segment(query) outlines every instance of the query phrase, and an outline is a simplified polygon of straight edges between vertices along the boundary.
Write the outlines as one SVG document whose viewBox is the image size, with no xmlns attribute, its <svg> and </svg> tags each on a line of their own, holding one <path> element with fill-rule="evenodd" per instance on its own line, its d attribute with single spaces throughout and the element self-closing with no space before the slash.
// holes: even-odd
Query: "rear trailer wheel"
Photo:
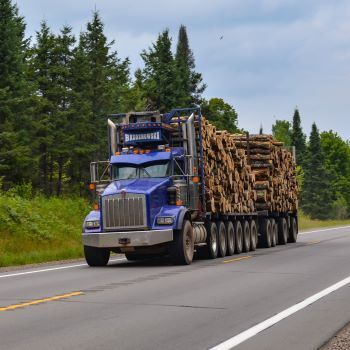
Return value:
<svg viewBox="0 0 350 350">
<path fill-rule="evenodd" d="M 279 238 L 278 243 L 282 245 L 284 245 L 287 243 L 288 239 L 288 227 L 287 222 L 285 218 L 280 218 L 278 222 L 278 236 Z"/>
<path fill-rule="evenodd" d="M 271 219 L 271 228 L 272 232 L 271 239 L 271 247 L 275 247 L 277 244 L 277 239 L 278 234 L 276 221 L 273 219 Z"/>
<path fill-rule="evenodd" d="M 237 220 L 235 224 L 235 242 L 236 240 L 235 252 L 236 254 L 240 254 L 242 252 L 243 248 L 243 231 L 242 227 L 241 222 Z"/>
<path fill-rule="evenodd" d="M 174 264 L 179 265 L 188 265 L 192 263 L 194 252 L 194 243 L 193 230 L 191 222 L 185 219 L 182 229 L 174 232 L 174 239 L 170 247 L 170 255 L 172 260 Z"/>
<path fill-rule="evenodd" d="M 234 254 L 235 248 L 235 234 L 234 227 L 231 221 L 227 221 L 226 224 L 227 242 L 227 250 L 226 255 L 230 256 Z"/>
<path fill-rule="evenodd" d="M 297 221 L 295 217 L 291 217 L 290 220 L 289 237 L 288 241 L 291 243 L 295 243 L 297 241 L 298 229 L 297 225 Z"/>
<path fill-rule="evenodd" d="M 250 249 L 251 251 L 255 251 L 257 246 L 258 236 L 257 232 L 257 228 L 255 220 L 252 220 L 250 224 L 250 234 L 251 232 Z"/>
<path fill-rule="evenodd" d="M 205 258 L 209 259 L 213 259 L 217 258 L 219 249 L 218 239 L 219 241 L 218 234 L 218 230 L 217 226 L 214 222 L 210 221 L 211 222 L 208 222 L 206 226 L 207 234 L 206 246 L 202 247 L 201 251 L 203 252 L 202 256 Z"/>
<path fill-rule="evenodd" d="M 89 246 L 85 246 L 84 244 L 84 254 L 87 264 L 92 267 L 97 267 L 106 266 L 108 263 L 110 256 L 110 250 L 105 248 L 100 248 Z"/>
<path fill-rule="evenodd" d="M 218 256 L 222 257 L 226 256 L 227 246 L 227 234 L 225 226 L 223 222 L 222 221 L 218 221 L 217 223 L 218 237 Z"/>
<path fill-rule="evenodd" d="M 248 252 L 250 249 L 250 243 L 251 239 L 250 226 L 248 221 L 246 220 L 244 220 L 243 223 L 243 252 Z"/>
<path fill-rule="evenodd" d="M 271 223 L 269 219 L 266 218 L 262 220 L 261 227 L 261 247 L 266 248 L 270 248 L 271 246 L 271 242 L 272 230 Z"/>
</svg>

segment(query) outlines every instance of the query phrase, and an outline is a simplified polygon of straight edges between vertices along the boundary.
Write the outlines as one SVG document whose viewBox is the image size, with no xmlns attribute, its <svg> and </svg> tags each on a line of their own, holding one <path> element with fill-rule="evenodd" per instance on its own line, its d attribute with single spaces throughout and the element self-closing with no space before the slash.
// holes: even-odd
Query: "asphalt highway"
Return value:
<svg viewBox="0 0 350 350">
<path fill-rule="evenodd" d="M 284 349 L 318 349 L 350 320 L 350 227 L 300 233 L 297 243 L 214 260 L 195 260 L 191 266 L 173 266 L 165 259 L 142 262 L 128 262 L 121 256 L 114 256 L 108 266 L 103 268 L 90 268 L 81 262 L 33 268 L 0 273 L 0 349 L 70 349 L 213 349 Z"/>
</svg>

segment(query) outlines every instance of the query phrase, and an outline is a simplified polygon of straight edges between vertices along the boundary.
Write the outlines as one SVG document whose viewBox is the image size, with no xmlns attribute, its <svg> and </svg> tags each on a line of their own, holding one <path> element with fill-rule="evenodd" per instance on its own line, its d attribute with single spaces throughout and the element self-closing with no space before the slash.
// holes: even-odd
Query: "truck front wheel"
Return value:
<svg viewBox="0 0 350 350">
<path fill-rule="evenodd" d="M 108 263 L 110 256 L 110 251 L 109 249 L 93 247 L 91 246 L 84 246 L 84 253 L 86 261 L 87 262 L 89 266 L 95 267 L 100 266 L 106 266 Z"/>
<path fill-rule="evenodd" d="M 171 245 L 170 250 L 170 254 L 171 258 L 176 265 L 188 265 L 192 263 L 194 252 L 194 243 L 193 230 L 192 225 L 190 221 L 186 220 L 183 224 L 182 230 L 174 232 L 174 239 Z"/>
</svg>

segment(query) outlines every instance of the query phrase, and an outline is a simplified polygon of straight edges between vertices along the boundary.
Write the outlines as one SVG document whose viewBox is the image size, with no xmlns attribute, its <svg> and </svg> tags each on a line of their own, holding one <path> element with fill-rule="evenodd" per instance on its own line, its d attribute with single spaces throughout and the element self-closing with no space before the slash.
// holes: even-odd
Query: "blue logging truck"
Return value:
<svg viewBox="0 0 350 350">
<path fill-rule="evenodd" d="M 270 195 L 266 190 L 260 188 L 267 181 L 259 181 L 249 209 L 233 211 L 211 209 L 214 203 L 209 203 L 205 149 L 203 145 L 203 119 L 200 108 L 187 109 L 175 109 L 164 115 L 157 112 L 132 112 L 125 114 L 109 115 L 108 126 L 110 157 L 108 161 L 90 163 L 91 185 L 96 191 L 98 201 L 95 210 L 91 211 L 84 220 L 82 237 L 86 261 L 91 266 L 104 266 L 108 263 L 111 252 L 124 253 L 128 260 L 139 260 L 150 257 L 169 255 L 175 264 L 191 264 L 195 253 L 203 257 L 214 259 L 218 257 L 255 249 L 257 245 L 264 247 L 270 247 L 278 243 L 296 242 L 298 232 L 296 207 L 282 207 L 264 206 L 259 203 L 259 198 Z M 251 154 L 254 150 L 249 147 L 249 136 L 247 133 L 248 147 L 245 153 Z M 287 191 L 282 195 L 287 196 L 297 195 Z M 243 208 L 237 202 L 235 208 Z M 287 203 L 292 198 L 284 198 Z"/>
</svg>

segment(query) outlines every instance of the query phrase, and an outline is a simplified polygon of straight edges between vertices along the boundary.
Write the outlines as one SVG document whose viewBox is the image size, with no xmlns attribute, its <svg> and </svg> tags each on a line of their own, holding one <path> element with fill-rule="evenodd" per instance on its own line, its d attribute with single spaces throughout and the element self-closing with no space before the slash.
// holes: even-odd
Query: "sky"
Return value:
<svg viewBox="0 0 350 350">
<path fill-rule="evenodd" d="M 258 132 L 261 123 L 265 132 L 270 132 L 272 124 L 277 120 L 284 119 L 291 120 L 295 107 L 299 109 L 304 130 L 308 135 L 314 121 L 322 132 L 331 129 L 350 141 L 350 0 L 180 0 L 174 1 L 142 0 L 17 0 L 18 7 L 27 24 L 27 36 L 34 36 L 42 20 L 46 20 L 56 34 L 63 25 L 71 25 L 76 34 L 85 29 L 94 9 L 98 10 L 105 25 L 105 33 L 109 40 L 115 40 L 115 47 L 120 58 L 130 57 L 132 72 L 143 65 L 139 52 L 150 47 L 162 30 L 169 27 L 175 51 L 178 29 L 181 24 L 186 25 L 190 42 L 196 61 L 196 70 L 202 73 L 205 82 L 208 86 L 204 94 L 206 98 L 221 97 L 238 111 L 239 126 L 253 133 Z"/>
</svg>

